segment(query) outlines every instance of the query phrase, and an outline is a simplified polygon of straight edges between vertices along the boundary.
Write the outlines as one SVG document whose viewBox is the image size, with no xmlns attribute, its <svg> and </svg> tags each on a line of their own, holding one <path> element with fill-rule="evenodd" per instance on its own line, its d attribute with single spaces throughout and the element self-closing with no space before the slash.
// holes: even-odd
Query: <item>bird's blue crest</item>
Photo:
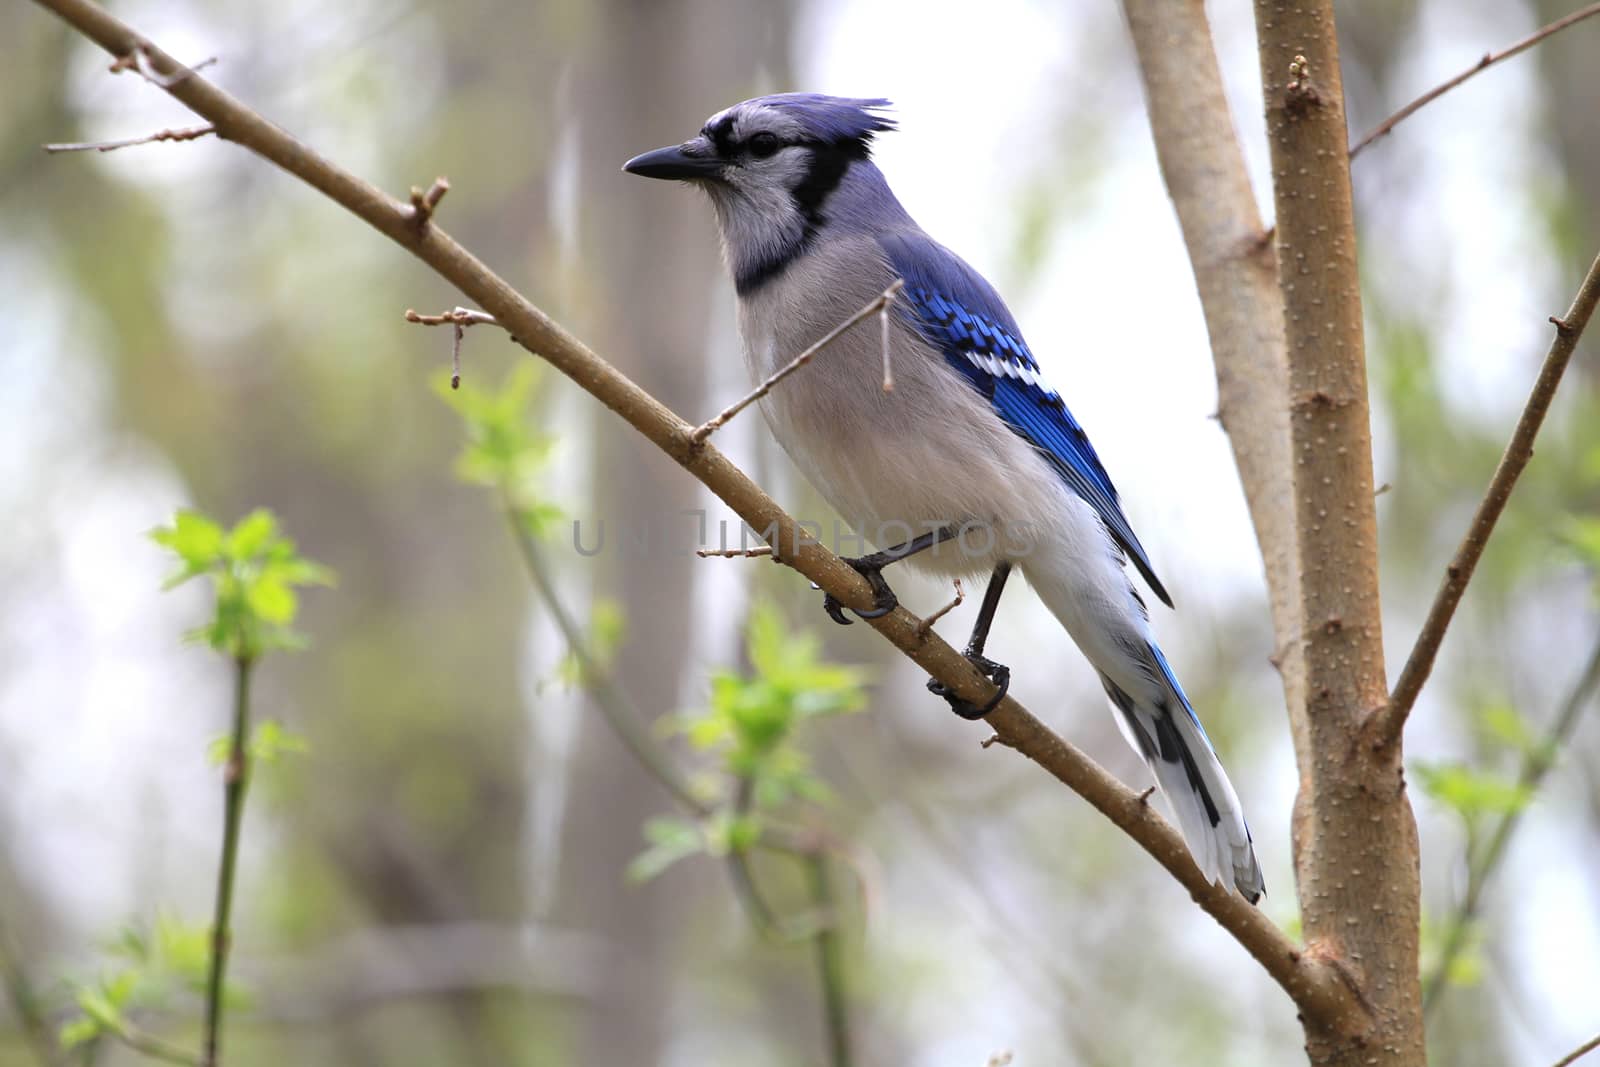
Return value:
<svg viewBox="0 0 1600 1067">
<path fill-rule="evenodd" d="M 781 111 L 804 124 L 809 134 L 817 140 L 828 144 L 857 143 L 865 147 L 876 133 L 892 131 L 896 128 L 895 119 L 878 113 L 893 106 L 886 98 L 849 98 L 797 92 L 774 94 L 753 99 L 749 103 Z"/>
</svg>

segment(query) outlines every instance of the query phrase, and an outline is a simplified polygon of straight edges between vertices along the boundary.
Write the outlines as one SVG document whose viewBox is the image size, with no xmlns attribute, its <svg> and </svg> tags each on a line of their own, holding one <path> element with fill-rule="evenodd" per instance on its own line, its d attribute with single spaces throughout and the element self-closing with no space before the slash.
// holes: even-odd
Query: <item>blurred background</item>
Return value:
<svg viewBox="0 0 1600 1067">
<path fill-rule="evenodd" d="M 403 310 L 443 311 L 461 298 L 341 209 L 242 151 L 214 140 L 47 157 L 40 143 L 129 137 L 196 120 L 32 4 L 0 8 L 0 322 L 0 978 L 0 1065 L 43 1063 L 80 990 L 127 964 L 129 934 L 208 924 L 221 818 L 220 774 L 205 750 L 228 727 L 229 666 L 179 637 L 208 611 L 201 587 L 161 593 L 170 562 L 145 534 L 189 505 L 229 522 L 262 505 L 340 581 L 303 599 L 307 651 L 270 657 L 258 671 L 256 710 L 304 737 L 306 751 L 259 768 L 245 824 L 226 1057 L 233 1064 L 791 1065 L 827 1062 L 812 947 L 769 943 L 752 932 L 720 860 L 694 855 L 641 884 L 625 873 L 674 799 L 620 744 L 523 563 L 495 496 L 456 477 L 465 424 L 434 387 L 449 358 L 448 333 L 404 324 Z M 1295 779 L 1255 543 L 1215 407 L 1215 381 L 1188 264 L 1155 162 L 1133 57 L 1117 4 L 892 2 L 643 0 L 511 4 L 129 0 L 116 13 L 234 93 L 345 166 L 395 193 L 449 175 L 441 224 L 595 349 L 689 419 L 705 418 L 745 390 L 729 286 L 698 194 L 620 173 L 629 155 L 688 137 L 711 112 L 756 93 L 796 88 L 894 99 L 902 130 L 882 138 L 876 156 L 913 216 L 997 283 L 1100 450 L 1180 611 L 1155 623 L 1251 814 L 1276 922 L 1296 926 L 1287 826 Z M 919 673 L 863 627 L 835 629 L 799 576 L 757 560 L 697 559 L 683 552 L 702 507 L 714 542 L 726 509 L 577 388 L 545 369 L 529 395 L 529 425 L 549 439 L 534 490 L 547 516 L 539 546 L 560 600 L 603 650 L 615 687 L 649 720 L 707 707 L 713 670 L 745 671 L 748 619 L 765 604 L 867 678 L 865 712 L 808 723 L 793 741 L 832 794 L 793 815 L 845 845 L 832 877 L 857 1062 L 976 1067 L 1004 1049 L 1020 1064 L 1296 1063 L 1302 1041 L 1291 1003 L 1170 878 L 1076 797 L 926 694 Z M 1355 166 L 1376 416 L 1388 650 L 1395 672 L 1530 386 L 1551 332 L 1600 242 L 1600 19 L 1470 81 L 1364 153 Z M 1600 726 L 1582 717 L 1537 793 L 1503 792 L 1563 710 L 1600 638 L 1600 403 L 1593 342 L 1581 351 L 1414 718 L 1408 747 L 1423 838 L 1427 970 L 1469 887 L 1467 856 L 1512 811 L 1523 817 L 1429 1016 L 1437 1063 L 1546 1065 L 1600 1025 Z M 1573 7 L 1569 0 L 1364 0 L 1340 5 L 1351 124 L 1360 133 L 1430 86 Z M 991 645 L 1023 702 L 1136 788 L 1147 776 L 1115 731 L 1094 677 L 1030 593 L 1008 598 Z M 1209 4 L 1238 128 L 1268 217 L 1270 195 L 1249 4 Z M 831 522 L 750 412 L 717 441 L 796 515 Z M 494 391 L 526 354 L 484 329 L 464 345 L 467 386 Z M 139 1024 L 192 1046 L 197 1002 L 181 981 Z M 599 522 L 616 532 L 665 523 L 677 551 L 592 550 Z M 894 584 L 912 611 L 931 613 L 952 591 L 902 574 Z M 73 1050 L 81 1062 L 134 1063 L 136 1054 L 105 1040 Z M 715 757 L 657 732 L 691 774 L 715 772 Z M 965 636 L 976 597 L 939 624 L 948 640 Z M 793 911 L 793 876 L 768 871 L 770 891 Z"/>
</svg>

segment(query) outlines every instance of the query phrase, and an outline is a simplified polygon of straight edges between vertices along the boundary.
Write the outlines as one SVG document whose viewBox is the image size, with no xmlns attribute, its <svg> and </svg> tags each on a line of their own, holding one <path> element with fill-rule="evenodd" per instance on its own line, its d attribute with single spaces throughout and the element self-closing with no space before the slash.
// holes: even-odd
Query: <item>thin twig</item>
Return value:
<svg viewBox="0 0 1600 1067">
<path fill-rule="evenodd" d="M 850 1026 L 844 976 L 844 964 L 838 930 L 837 911 L 825 855 L 817 854 L 808 858 L 808 871 L 813 904 L 823 920 L 814 937 L 819 981 L 823 992 L 824 1013 L 831 1067 L 850 1067 L 852 1062 Z"/>
<path fill-rule="evenodd" d="M 873 314 L 886 309 L 905 284 L 903 279 L 897 279 L 883 292 L 767 378 L 748 394 L 693 430 L 689 436 L 693 444 L 700 445 L 714 432 L 751 404 L 769 394 L 777 384 L 800 369 L 822 350 L 850 329 Z M 885 352 L 887 353 L 887 319 L 885 319 Z M 886 386 L 893 388 L 886 369 Z M 887 354 L 884 363 L 887 369 Z"/>
<path fill-rule="evenodd" d="M 164 129 L 142 137 L 111 141 L 44 144 L 42 150 L 53 154 L 58 153 L 87 151 L 108 152 L 128 147 L 159 142 L 182 142 L 194 140 L 216 132 L 215 127 L 209 124 L 195 126 Z"/>
<path fill-rule="evenodd" d="M 134 69 L 154 85 L 168 91 L 197 72 L 218 62 L 218 57 L 211 56 L 190 67 L 175 64 L 176 69 L 169 73 L 163 74 L 155 70 L 150 58 L 147 45 L 143 42 L 136 42 L 130 51 L 117 57 L 108 69 L 112 73 L 119 73 L 124 70 Z"/>
<path fill-rule="evenodd" d="M 1440 957 L 1423 983 L 1423 1006 L 1425 1014 L 1431 1009 L 1444 989 L 1452 965 L 1466 945 L 1471 926 L 1477 915 L 1486 886 L 1505 855 L 1511 839 L 1521 824 L 1522 808 L 1508 812 L 1502 817 L 1486 847 L 1480 851 L 1469 848 L 1467 885 L 1463 898 L 1451 917 Z M 1600 640 L 1597 640 L 1579 677 L 1545 736 L 1525 750 L 1517 781 L 1519 794 L 1529 797 L 1536 793 L 1576 726 L 1582 712 L 1600 687 Z"/>
<path fill-rule="evenodd" d="M 234 709 L 229 751 L 224 771 L 224 831 L 211 936 L 211 956 L 205 997 L 204 1050 L 200 1062 L 206 1067 L 217 1065 L 224 1006 L 226 962 L 231 949 L 231 916 L 243 809 L 250 771 L 248 741 L 250 717 L 250 684 L 253 662 L 247 655 L 235 659 Z"/>
<path fill-rule="evenodd" d="M 1568 1067 L 1587 1054 L 1600 1048 L 1600 1035 L 1597 1035 L 1556 1062 L 1552 1067 Z"/>
<path fill-rule="evenodd" d="M 1600 300 L 1600 256 L 1596 256 L 1564 319 L 1550 318 L 1557 330 L 1531 393 L 1484 496 L 1452 561 L 1387 704 L 1375 717 L 1373 736 L 1377 745 L 1385 746 L 1397 740 L 1435 661 L 1440 646 L 1457 607 L 1521 473 L 1532 457 L 1534 441 L 1582 334 Z"/>
<path fill-rule="evenodd" d="M 450 184 L 447 178 L 439 176 L 426 191 L 414 186 L 410 189 L 410 199 L 413 223 L 419 230 L 429 223 L 438 204 L 449 191 Z"/>
<path fill-rule="evenodd" d="M 1371 143 L 1389 134 L 1395 126 L 1423 107 L 1455 88 L 1489 67 L 1514 56 L 1538 44 L 1547 38 L 1600 12 L 1600 1 L 1572 13 L 1545 26 L 1501 51 L 1485 53 L 1476 64 L 1407 104 L 1381 123 L 1350 148 L 1348 157 L 1352 160 Z"/>
<path fill-rule="evenodd" d="M 768 544 L 744 549 L 696 549 L 696 555 L 701 558 L 746 558 L 769 557 L 773 556 L 773 549 Z"/>
<path fill-rule="evenodd" d="M 215 1062 L 145 1032 L 129 1024 L 124 1023 L 108 1031 L 111 1035 L 134 1050 L 152 1058 L 186 1067 L 207 1067 Z"/>
<path fill-rule="evenodd" d="M 756 932 L 764 939 L 774 943 L 789 944 L 803 939 L 805 935 L 796 936 L 787 929 L 774 908 L 766 901 L 752 870 L 750 848 L 732 848 L 727 857 L 730 878 L 736 896 Z M 735 818 L 743 819 L 749 816 L 754 802 L 754 778 L 748 775 L 740 775 L 737 782 L 733 806 Z"/>
<path fill-rule="evenodd" d="M 960 578 L 953 579 L 955 594 L 952 600 L 922 621 L 917 628 L 918 632 L 924 639 L 937 621 L 964 602 L 964 592 Z"/>
<path fill-rule="evenodd" d="M 405 321 L 412 323 L 431 326 L 444 325 L 459 325 L 465 327 L 476 325 L 501 325 L 494 317 L 484 312 L 459 306 L 449 311 L 434 315 L 423 314 L 408 308 L 404 314 Z"/>
<path fill-rule="evenodd" d="M 526 568 L 539 596 L 562 636 L 607 723 L 637 761 L 684 807 L 699 818 L 712 815 L 712 808 L 696 795 L 684 775 L 647 729 L 641 712 L 594 655 L 577 622 L 560 597 L 549 569 L 536 542 L 521 520 L 507 488 L 502 487 L 502 496 L 505 515 Z"/>
<path fill-rule="evenodd" d="M 450 311 L 435 315 L 425 315 L 408 308 L 404 316 L 407 322 L 429 326 L 442 325 L 451 325 L 453 329 L 451 389 L 459 389 L 461 378 L 461 351 L 465 328 L 476 325 L 500 325 L 493 317 L 483 312 L 458 306 Z M 420 210 L 425 206 L 429 212 L 432 206 L 418 190 L 413 189 L 413 210 Z M 444 182 L 442 178 L 435 183 L 435 187 Z M 436 205 L 438 197 L 431 202 Z"/>
<path fill-rule="evenodd" d="M 890 309 L 898 290 L 892 289 L 884 294 L 883 302 L 879 310 L 881 355 L 882 361 L 882 391 L 887 394 L 892 392 L 894 387 L 891 352 L 891 330 Z"/>
<path fill-rule="evenodd" d="M 294 175 L 418 257 L 472 301 L 488 310 L 526 348 L 567 376 L 710 489 L 753 530 L 772 529 L 796 550 L 784 555 L 784 563 L 842 600 L 865 600 L 869 587 L 860 575 L 813 538 L 805 537 L 794 519 L 711 443 L 689 440 L 694 428 L 581 342 L 435 225 L 420 235 L 410 223 L 410 206 L 336 165 L 203 77 L 192 77 L 171 88 L 173 97 L 224 132 L 229 141 Z M 1238 895 L 1206 881 L 1175 829 L 1137 804 L 1135 794 L 1026 710 L 1014 697 L 1007 697 L 985 721 L 996 734 L 1084 799 L 1149 853 L 1267 972 L 1309 1017 L 1336 1027 L 1360 1008 L 1354 993 L 1328 961 L 1302 951 L 1272 921 Z M 959 652 L 934 634 L 919 640 L 912 616 L 902 610 L 871 620 L 868 625 L 961 698 L 975 702 L 993 697 L 993 686 Z M 35 0 L 115 56 L 140 43 L 150 50 L 157 69 L 181 70 L 175 60 L 91 0 Z"/>
</svg>

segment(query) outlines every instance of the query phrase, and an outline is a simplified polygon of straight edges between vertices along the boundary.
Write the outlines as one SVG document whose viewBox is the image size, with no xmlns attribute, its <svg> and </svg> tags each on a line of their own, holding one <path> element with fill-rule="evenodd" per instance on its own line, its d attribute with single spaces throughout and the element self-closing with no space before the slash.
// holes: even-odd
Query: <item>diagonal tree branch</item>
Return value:
<svg viewBox="0 0 1600 1067">
<path fill-rule="evenodd" d="M 218 138 L 237 143 L 312 186 L 418 257 L 509 330 L 521 344 L 563 372 L 697 478 L 773 545 L 785 563 L 847 604 L 869 607 L 873 597 L 866 580 L 804 531 L 775 502 L 713 446 L 694 442 L 690 425 L 583 345 L 431 222 L 417 227 L 410 206 L 339 168 L 214 85 L 190 72 L 123 22 L 87 0 L 37 0 L 116 57 L 142 53 L 173 96 L 216 127 Z M 1237 895 L 1209 883 L 1194 864 L 1178 834 L 1132 792 L 1009 697 L 986 720 L 1002 742 L 1029 757 L 1092 804 L 1144 848 L 1269 972 L 1306 1015 L 1333 1029 L 1345 1026 L 1360 1007 L 1337 968 L 1318 954 L 1303 952 L 1260 912 Z M 918 633 L 919 620 L 902 608 L 869 624 L 961 699 L 983 703 L 993 696 L 993 685 L 938 635 Z"/>
<path fill-rule="evenodd" d="M 1591 1052 L 1600 1049 L 1600 1035 L 1597 1035 L 1557 1061 L 1552 1067 L 1568 1067 Z"/>
<path fill-rule="evenodd" d="M 1517 55 L 1569 27 L 1600 13 L 1600 2 L 1591 4 L 1547 25 L 1499 52 L 1486 52 L 1476 64 L 1410 102 L 1374 128 L 1348 150 L 1351 161 L 1369 145 L 1388 134 L 1401 122 L 1422 108 L 1493 65 Z"/>
<path fill-rule="evenodd" d="M 1415 644 L 1399 676 L 1390 700 L 1372 725 L 1374 743 L 1385 746 L 1396 742 L 1432 668 L 1451 620 L 1520 475 L 1533 456 L 1533 444 L 1583 332 L 1600 302 L 1600 255 L 1596 256 L 1564 319 L 1550 318 L 1557 329 L 1532 391 L 1483 498 L 1462 541 L 1449 565 Z"/>
</svg>

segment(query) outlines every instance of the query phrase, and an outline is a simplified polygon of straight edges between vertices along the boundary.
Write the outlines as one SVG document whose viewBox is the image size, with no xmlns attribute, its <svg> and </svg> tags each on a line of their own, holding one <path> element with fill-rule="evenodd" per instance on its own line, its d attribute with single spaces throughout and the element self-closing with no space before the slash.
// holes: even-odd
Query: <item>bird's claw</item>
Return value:
<svg viewBox="0 0 1600 1067">
<path fill-rule="evenodd" d="M 850 608 L 859 618 L 868 620 L 882 617 L 892 612 L 898 605 L 898 598 L 882 576 L 881 567 L 856 558 L 845 557 L 843 561 L 847 563 L 866 579 L 873 589 L 875 596 L 873 607 L 864 611 Z M 854 621 L 843 615 L 847 606 L 830 594 L 824 593 L 823 608 L 830 618 L 842 625 L 850 625 Z"/>
<path fill-rule="evenodd" d="M 969 652 L 966 657 L 980 672 L 997 686 L 997 692 L 987 703 L 981 706 L 970 703 L 957 696 L 938 680 L 930 678 L 927 684 L 929 691 L 945 699 L 957 715 L 970 721 L 982 719 L 994 710 L 1007 694 L 1010 681 L 1010 671 L 1008 667 L 991 660 L 979 654 Z"/>
</svg>

